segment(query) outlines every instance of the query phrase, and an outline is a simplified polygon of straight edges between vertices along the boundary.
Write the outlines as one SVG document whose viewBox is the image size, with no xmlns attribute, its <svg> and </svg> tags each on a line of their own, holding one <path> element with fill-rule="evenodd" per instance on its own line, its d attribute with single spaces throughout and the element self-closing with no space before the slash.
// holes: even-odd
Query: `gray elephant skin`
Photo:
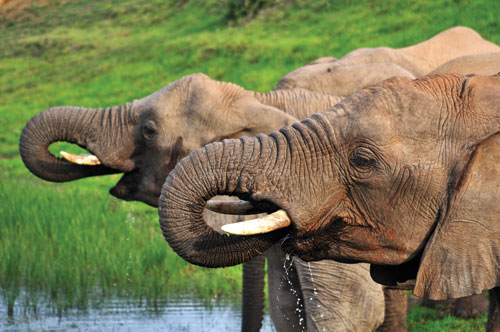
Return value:
<svg viewBox="0 0 500 332">
<path fill-rule="evenodd" d="M 468 296 L 490 290 L 490 312 L 487 329 L 493 331 L 499 330 L 498 309 L 500 278 L 500 181 L 500 76 L 466 76 L 449 74 L 432 76 L 415 80 L 395 78 L 356 93 L 327 111 L 267 135 L 213 143 L 195 151 L 181 161 L 167 178 L 160 199 L 160 221 L 166 239 L 175 251 L 190 262 L 215 266 L 234 265 L 251 258 L 276 243 L 280 243 L 284 250 L 307 261 L 333 259 L 343 262 L 365 262 L 371 264 L 371 275 L 378 282 L 395 287 L 414 287 L 414 295 L 435 300 Z M 280 209 L 286 212 L 289 224 L 284 228 L 249 236 L 227 236 L 216 233 L 205 225 L 201 213 L 208 199 L 216 194 L 234 195 L 269 213 Z M 205 174 L 193 182 L 193 174 Z"/>
</svg>

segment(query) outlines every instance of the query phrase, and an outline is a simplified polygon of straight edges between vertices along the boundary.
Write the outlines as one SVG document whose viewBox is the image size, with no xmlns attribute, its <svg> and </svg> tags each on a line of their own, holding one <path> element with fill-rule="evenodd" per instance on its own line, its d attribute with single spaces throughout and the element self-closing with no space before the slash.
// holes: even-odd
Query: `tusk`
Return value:
<svg viewBox="0 0 500 332">
<path fill-rule="evenodd" d="M 60 151 L 61 156 L 68 161 L 75 164 L 93 166 L 102 164 L 101 163 L 101 161 L 94 155 L 85 154 L 81 155 L 75 155 L 62 151 Z"/>
<path fill-rule="evenodd" d="M 232 234 L 239 235 L 250 235 L 261 234 L 266 233 L 289 226 L 291 222 L 290 218 L 284 210 L 279 210 L 275 212 L 264 217 L 246 221 L 224 225 L 221 229 L 225 232 Z"/>
<path fill-rule="evenodd" d="M 218 213 L 224 214 L 239 215 L 243 215 L 254 214 L 262 212 L 262 211 L 256 209 L 254 205 L 247 201 L 241 200 L 211 200 L 207 202 L 205 207 L 209 210 Z"/>
</svg>

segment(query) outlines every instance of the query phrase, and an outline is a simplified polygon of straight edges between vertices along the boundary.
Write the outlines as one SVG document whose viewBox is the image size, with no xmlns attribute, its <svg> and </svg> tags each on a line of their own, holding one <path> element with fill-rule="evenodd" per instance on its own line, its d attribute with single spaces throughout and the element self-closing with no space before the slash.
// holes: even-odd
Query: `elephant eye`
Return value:
<svg viewBox="0 0 500 332">
<path fill-rule="evenodd" d="M 352 153 L 349 159 L 351 165 L 356 168 L 360 170 L 365 171 L 371 169 L 376 163 L 376 161 L 371 151 L 365 148 L 359 148 L 352 152 Z"/>
<path fill-rule="evenodd" d="M 156 135 L 156 131 L 155 126 L 153 122 L 146 122 L 142 127 L 142 133 L 145 138 L 149 140 L 150 139 L 151 139 Z"/>
</svg>

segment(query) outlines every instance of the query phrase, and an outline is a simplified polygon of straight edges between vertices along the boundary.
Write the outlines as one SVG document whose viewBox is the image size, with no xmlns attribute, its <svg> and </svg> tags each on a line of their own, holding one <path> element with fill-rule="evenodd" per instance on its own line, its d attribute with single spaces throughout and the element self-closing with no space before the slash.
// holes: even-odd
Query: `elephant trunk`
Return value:
<svg viewBox="0 0 500 332">
<path fill-rule="evenodd" d="M 257 138 L 244 137 L 238 140 L 227 140 L 217 143 L 213 143 L 195 151 L 178 163 L 174 171 L 170 173 L 162 189 L 159 211 L 161 228 L 165 238 L 173 249 L 183 258 L 193 264 L 208 267 L 222 267 L 236 265 L 249 260 L 264 252 L 285 235 L 284 231 L 280 230 L 250 237 L 221 234 L 207 225 L 203 219 L 203 211 L 207 201 L 217 195 L 230 195 L 246 199 L 253 199 L 258 191 L 259 179 L 270 175 L 261 169 L 262 164 L 271 165 L 276 164 L 277 152 L 275 142 L 260 134 Z M 275 209 L 274 204 L 262 203 L 269 209 Z"/>
<path fill-rule="evenodd" d="M 260 255 L 243 264 L 243 279 L 242 302 L 242 321 L 241 332 L 253 332 L 260 331 L 264 314 L 264 310 L 265 296 L 264 292 L 265 284 L 265 255 Z"/>
<path fill-rule="evenodd" d="M 51 108 L 36 115 L 28 122 L 22 132 L 20 140 L 20 152 L 23 162 L 30 171 L 42 179 L 55 182 L 62 182 L 75 180 L 86 177 L 122 172 L 132 166 L 117 162 L 121 157 L 118 146 L 124 146 L 123 141 L 124 136 L 130 136 L 130 133 L 125 134 L 130 116 L 130 104 L 102 109 L 90 109 L 64 106 Z M 90 151 L 99 158 L 101 165 L 93 166 L 87 166 L 75 164 L 54 156 L 48 150 L 51 143 L 62 141 L 76 144 Z M 112 147 L 116 147 L 114 151 L 110 151 Z"/>
</svg>

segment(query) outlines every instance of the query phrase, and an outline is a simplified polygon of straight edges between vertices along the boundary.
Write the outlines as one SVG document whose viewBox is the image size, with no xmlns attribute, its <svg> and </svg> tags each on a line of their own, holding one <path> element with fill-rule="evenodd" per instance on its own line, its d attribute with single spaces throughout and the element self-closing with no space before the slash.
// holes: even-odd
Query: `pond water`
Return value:
<svg viewBox="0 0 500 332">
<path fill-rule="evenodd" d="M 36 314 L 18 309 L 20 306 L 16 304 L 13 317 L 8 317 L 6 304 L 0 300 L 0 331 L 120 331 L 174 331 L 178 332 L 187 331 L 207 332 L 216 331 L 241 331 L 241 308 L 236 305 L 218 303 L 214 301 L 208 304 L 185 298 L 179 298 L 162 303 L 155 309 L 145 307 L 141 301 L 128 300 L 107 300 L 99 305 L 99 308 L 91 308 L 84 310 L 71 309 L 63 312 L 61 317 L 52 309 L 40 307 Z M 266 314 L 261 331 L 274 331 L 269 315 Z"/>
</svg>

